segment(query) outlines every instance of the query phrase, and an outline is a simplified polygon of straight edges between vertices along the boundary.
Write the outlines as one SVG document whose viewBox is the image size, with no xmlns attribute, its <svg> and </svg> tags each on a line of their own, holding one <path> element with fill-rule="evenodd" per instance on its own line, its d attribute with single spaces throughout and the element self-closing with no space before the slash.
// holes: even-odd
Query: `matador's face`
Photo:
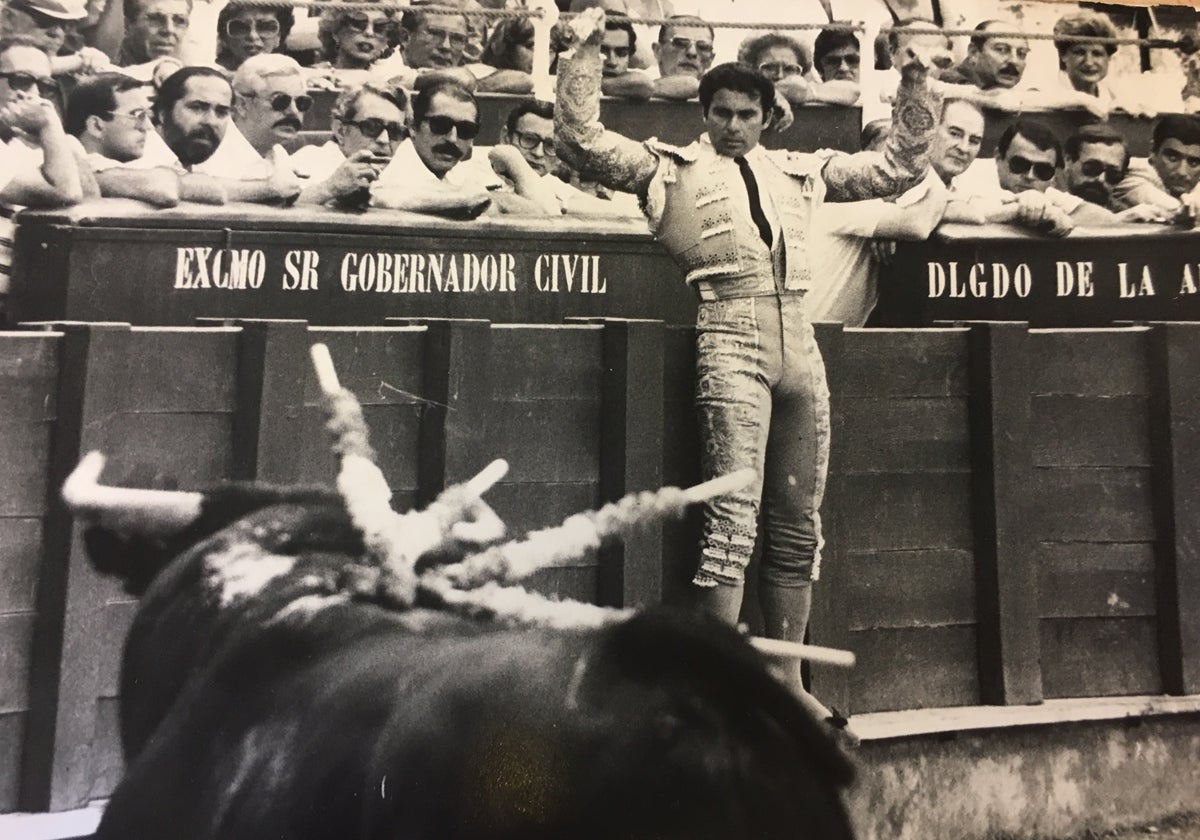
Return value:
<svg viewBox="0 0 1200 840">
<path fill-rule="evenodd" d="M 710 140 L 716 153 L 729 157 L 743 156 L 757 145 L 766 126 L 766 120 L 761 103 L 757 95 L 726 89 L 718 89 L 714 94 L 710 104 L 703 116 Z"/>
</svg>

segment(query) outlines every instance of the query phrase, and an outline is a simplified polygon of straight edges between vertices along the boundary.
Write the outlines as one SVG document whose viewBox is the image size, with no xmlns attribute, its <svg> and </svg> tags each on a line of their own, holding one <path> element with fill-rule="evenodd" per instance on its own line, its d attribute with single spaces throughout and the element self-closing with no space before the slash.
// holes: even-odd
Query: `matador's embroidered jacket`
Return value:
<svg viewBox="0 0 1200 840">
<path fill-rule="evenodd" d="M 744 184 L 734 161 L 717 154 L 705 138 L 683 148 L 652 140 L 640 144 L 604 129 L 599 120 L 601 60 L 597 45 L 581 44 L 572 58 L 563 57 L 557 70 L 556 143 L 560 157 L 581 172 L 582 176 L 639 196 L 653 233 L 683 268 L 688 282 L 719 281 L 723 298 L 785 291 L 802 292 L 811 287 L 806 242 L 813 212 L 823 200 L 852 201 L 898 195 L 922 180 L 928 167 L 928 151 L 941 109 L 940 98 L 923 84 L 902 81 L 893 110 L 894 126 L 884 151 L 826 157 L 805 153 L 754 149 L 746 155 L 765 199 L 771 201 L 780 229 L 774 252 L 764 242 L 750 214 Z"/>
</svg>

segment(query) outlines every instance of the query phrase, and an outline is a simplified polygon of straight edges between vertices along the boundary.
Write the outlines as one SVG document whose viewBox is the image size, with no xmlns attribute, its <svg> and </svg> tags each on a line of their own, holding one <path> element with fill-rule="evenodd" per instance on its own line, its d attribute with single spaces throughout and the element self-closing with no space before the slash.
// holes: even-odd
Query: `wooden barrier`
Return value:
<svg viewBox="0 0 1200 840">
<path fill-rule="evenodd" d="M 61 810 L 109 793 L 121 773 L 116 714 L 119 650 L 135 604 L 111 581 L 93 573 L 57 493 L 66 472 L 91 448 L 109 454 L 106 482 L 190 489 L 224 478 L 330 482 L 335 470 L 305 349 L 314 340 L 328 344 L 342 381 L 361 400 L 381 465 L 401 507 L 422 503 L 495 456 L 508 458 L 512 470 L 488 497 L 514 530 L 538 528 L 632 490 L 695 482 L 698 458 L 692 403 L 692 330 L 655 321 L 579 320 L 562 325 L 513 325 L 474 320 L 407 320 L 381 326 L 321 327 L 298 321 L 227 321 L 180 329 L 63 322 L 49 331 L 0 334 L 0 391 L 7 397 L 0 429 L 10 453 L 0 503 L 0 720 L 0 810 Z M 850 673 L 813 668 L 817 696 L 853 712 L 1036 703 L 1044 698 L 1200 693 L 1200 562 L 1196 554 L 1200 463 L 1200 324 L 1159 324 L 1095 330 L 1028 330 L 1024 325 L 987 323 L 923 330 L 844 330 L 838 325 L 817 325 L 833 397 L 833 453 L 824 513 L 827 545 L 811 628 L 813 641 L 856 650 L 860 664 Z M 577 562 L 545 571 L 533 583 L 541 591 L 612 605 L 683 601 L 695 558 L 697 515 Z"/>
</svg>

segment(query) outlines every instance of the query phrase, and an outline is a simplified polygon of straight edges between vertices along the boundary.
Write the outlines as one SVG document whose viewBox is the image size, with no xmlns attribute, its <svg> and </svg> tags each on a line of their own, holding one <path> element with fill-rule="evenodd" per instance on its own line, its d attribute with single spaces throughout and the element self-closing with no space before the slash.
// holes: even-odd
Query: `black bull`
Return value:
<svg viewBox="0 0 1200 840">
<path fill-rule="evenodd" d="M 242 486 L 208 493 L 201 519 L 177 537 L 154 541 L 94 527 L 85 533 L 90 555 L 100 570 L 121 576 L 142 598 L 128 637 L 122 667 L 120 721 L 128 771 L 105 809 L 97 840 L 428 838 L 849 838 L 851 833 L 839 795 L 852 771 L 823 729 L 769 673 L 762 659 L 736 632 L 708 619 L 653 609 L 600 630 L 518 629 L 422 606 L 403 611 L 349 595 L 346 583 L 365 562 L 363 544 L 336 494 Z"/>
</svg>

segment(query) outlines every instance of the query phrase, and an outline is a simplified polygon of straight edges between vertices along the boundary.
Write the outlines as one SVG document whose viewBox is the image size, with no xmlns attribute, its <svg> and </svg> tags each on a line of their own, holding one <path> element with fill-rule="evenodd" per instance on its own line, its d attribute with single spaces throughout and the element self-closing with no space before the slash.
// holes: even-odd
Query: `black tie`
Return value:
<svg viewBox="0 0 1200 840">
<path fill-rule="evenodd" d="M 773 238 L 771 226 L 764 213 L 761 205 L 759 189 L 754 175 L 748 163 L 744 157 L 734 157 L 735 161 L 738 165 L 747 190 L 752 218 L 758 228 L 764 243 L 772 248 Z"/>
</svg>

